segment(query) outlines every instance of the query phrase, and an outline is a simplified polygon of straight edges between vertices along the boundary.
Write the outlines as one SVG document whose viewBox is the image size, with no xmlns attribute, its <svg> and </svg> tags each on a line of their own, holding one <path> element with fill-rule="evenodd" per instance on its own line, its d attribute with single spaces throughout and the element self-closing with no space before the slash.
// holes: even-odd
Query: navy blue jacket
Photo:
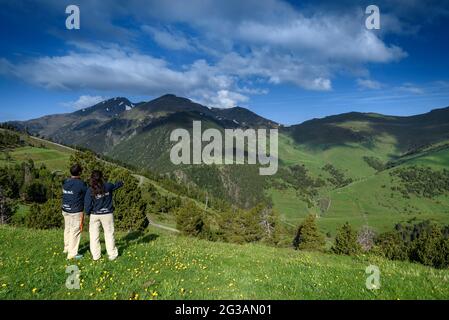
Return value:
<svg viewBox="0 0 449 320">
<path fill-rule="evenodd" d="M 118 182 L 114 184 L 108 182 L 104 184 L 104 194 L 100 195 L 94 196 L 92 188 L 88 188 L 85 197 L 84 204 L 85 214 L 108 214 L 114 212 L 113 199 L 113 191 L 114 191 L 123 186 L 123 182 Z"/>
<path fill-rule="evenodd" d="M 85 195 L 87 190 L 87 186 L 82 180 L 74 178 L 68 178 L 63 182 L 62 191 L 63 192 L 62 199 L 62 210 L 67 213 L 78 213 L 83 211 Z"/>
</svg>

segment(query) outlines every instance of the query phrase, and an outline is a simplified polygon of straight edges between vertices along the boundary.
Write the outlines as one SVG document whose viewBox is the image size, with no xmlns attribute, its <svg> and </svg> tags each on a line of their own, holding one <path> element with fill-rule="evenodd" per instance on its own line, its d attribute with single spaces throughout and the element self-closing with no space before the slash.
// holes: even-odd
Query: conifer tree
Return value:
<svg viewBox="0 0 449 320">
<path fill-rule="evenodd" d="M 361 251 L 361 247 L 357 240 L 357 234 L 352 228 L 350 224 L 347 221 L 338 231 L 335 240 L 334 246 L 332 247 L 332 251 L 337 254 L 351 255 L 355 255 Z"/>
<path fill-rule="evenodd" d="M 296 237 L 293 242 L 294 249 L 305 250 L 322 250 L 325 244 L 324 237 L 318 229 L 315 216 L 311 214 L 312 215 L 307 216 L 303 223 L 299 226 Z"/>
<path fill-rule="evenodd" d="M 111 171 L 109 179 L 112 182 L 122 181 L 124 185 L 114 192 L 114 208 L 115 206 L 114 216 L 117 228 L 126 231 L 143 231 L 149 224 L 146 214 L 147 207 L 145 202 L 142 197 L 141 189 L 139 188 L 137 179 L 126 169 L 117 168 Z"/>
<path fill-rule="evenodd" d="M 209 237 L 210 232 L 208 224 L 206 222 L 206 217 L 205 212 L 201 209 L 192 201 L 187 201 L 177 210 L 176 217 L 176 224 L 178 229 L 185 235 L 193 236 L 201 238 L 205 238 Z"/>
<path fill-rule="evenodd" d="M 425 265 L 433 266 L 437 267 L 444 264 L 444 258 L 440 255 L 444 254 L 443 249 L 444 240 L 443 235 L 440 228 L 436 225 L 432 225 L 429 230 L 424 231 L 418 238 L 413 241 L 411 245 L 412 247 L 410 257 L 411 255 L 411 260 L 416 261 Z"/>
<path fill-rule="evenodd" d="M 15 209 L 11 201 L 4 195 L 2 186 L 0 186 L 0 225 L 3 224 L 7 224 L 9 221 Z"/>
</svg>

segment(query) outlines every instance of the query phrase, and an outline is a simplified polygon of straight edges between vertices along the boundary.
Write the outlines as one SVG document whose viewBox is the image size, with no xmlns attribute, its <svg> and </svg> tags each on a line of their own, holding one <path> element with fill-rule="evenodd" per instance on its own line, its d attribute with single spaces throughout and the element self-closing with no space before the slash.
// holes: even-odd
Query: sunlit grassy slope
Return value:
<svg viewBox="0 0 449 320">
<path fill-rule="evenodd" d="M 306 216 L 311 213 L 319 215 L 318 223 L 325 232 L 330 232 L 333 236 L 337 228 L 347 221 L 356 227 L 368 225 L 378 231 L 385 231 L 393 228 L 394 224 L 412 219 L 423 220 L 429 219 L 438 223 L 449 224 L 449 197 L 441 196 L 434 199 L 420 198 L 412 195 L 410 199 L 404 199 L 400 193 L 390 190 L 396 183 L 390 176 L 391 169 L 378 173 L 363 160 L 363 156 L 373 156 L 385 162 L 398 159 L 398 154 L 394 147 L 394 139 L 386 135 L 381 137 L 368 147 L 362 145 L 348 144 L 328 147 L 322 146 L 323 150 L 315 149 L 295 143 L 292 138 L 286 135 L 281 135 L 279 142 L 279 154 L 283 165 L 301 164 L 307 168 L 312 176 L 326 178 L 327 174 L 321 169 L 326 163 L 330 163 L 352 178 L 354 182 L 342 188 L 335 189 L 323 188 L 320 192 L 320 197 L 330 198 L 331 202 L 328 210 L 323 213 L 316 207 L 309 208 L 305 202 L 298 197 L 294 189 L 281 190 L 271 189 L 267 193 L 272 196 L 274 205 L 286 223 L 297 226 Z M 449 166 L 449 148 L 441 150 L 421 152 L 404 158 L 397 168 L 412 165 L 425 165 L 439 171 Z"/>
<path fill-rule="evenodd" d="M 330 147 L 320 152 L 295 143 L 291 137 L 281 133 L 279 143 L 279 153 L 282 165 L 304 164 L 312 176 L 326 178 L 328 174 L 321 169 L 327 163 L 331 163 L 336 167 L 340 169 L 349 177 L 353 178 L 354 182 L 346 187 L 333 190 L 326 188 L 320 191 L 320 197 L 327 197 L 332 201 L 327 212 L 321 213 L 316 207 L 308 208 L 305 202 L 300 200 L 293 189 L 282 190 L 270 189 L 267 193 L 272 197 L 275 208 L 279 211 L 285 223 L 296 227 L 309 213 L 315 213 L 319 215 L 318 222 L 324 232 L 330 232 L 333 236 L 337 228 L 347 221 L 357 227 L 367 224 L 377 230 L 382 231 L 391 229 L 395 223 L 406 221 L 415 218 L 419 220 L 429 219 L 441 223 L 449 223 L 449 200 L 447 196 L 442 196 L 435 199 L 418 198 L 413 196 L 409 199 L 403 199 L 400 194 L 391 191 L 391 187 L 396 183 L 390 179 L 389 170 L 377 173 L 362 159 L 365 154 L 373 155 L 385 161 L 392 158 L 393 140 L 385 137 L 369 149 L 363 146 L 345 146 Z M 5 153 L 0 153 L 0 166 L 18 163 L 31 159 L 38 165 L 44 164 L 52 171 L 67 171 L 70 155 L 73 151 L 46 141 L 27 138 L 34 146 L 21 147 L 8 152 L 12 160 L 7 161 Z M 447 168 L 449 163 L 449 149 L 419 153 L 406 158 L 402 166 L 413 164 L 430 166 L 435 169 Z M 173 217 L 167 216 L 162 222 L 174 226 Z M 146 192 L 149 179 L 143 179 L 142 190 Z M 169 193 L 155 183 L 151 182 L 163 194 Z M 162 217 L 153 217 L 157 220 Z M 40 147 L 45 144 L 45 148 Z"/>
<path fill-rule="evenodd" d="M 62 252 L 62 230 L 42 231 L 33 231 L 0 226 L 0 299 L 220 299 L 428 299 L 446 299 L 449 291 L 449 270 L 441 271 L 414 264 L 388 261 L 377 257 L 362 256 L 353 258 L 327 254 L 300 252 L 289 249 L 273 248 L 261 245 L 236 245 L 211 242 L 167 234 L 151 229 L 145 234 L 121 234 L 117 236 L 120 255 L 116 261 L 110 263 L 104 256 L 100 262 L 93 262 L 87 250 L 87 233 L 82 235 L 81 251 L 86 255 L 79 262 L 67 262 Z M 81 288 L 77 290 L 67 290 L 65 283 L 68 276 L 65 272 L 67 266 L 74 263 L 81 271 Z M 365 269 L 371 264 L 379 266 L 381 289 L 372 291 L 366 289 L 366 278 Z"/>
<path fill-rule="evenodd" d="M 61 151 L 55 149 L 35 147 L 31 146 L 26 146 L 15 149 L 9 152 L 10 158 L 11 156 L 11 161 L 7 161 L 5 153 L 3 152 L 0 153 L 0 166 L 10 165 L 13 164 L 17 164 L 30 159 L 34 161 L 35 165 L 39 167 L 43 163 L 49 170 L 54 171 L 58 170 L 61 171 L 67 171 L 69 159 L 71 154 Z"/>
</svg>

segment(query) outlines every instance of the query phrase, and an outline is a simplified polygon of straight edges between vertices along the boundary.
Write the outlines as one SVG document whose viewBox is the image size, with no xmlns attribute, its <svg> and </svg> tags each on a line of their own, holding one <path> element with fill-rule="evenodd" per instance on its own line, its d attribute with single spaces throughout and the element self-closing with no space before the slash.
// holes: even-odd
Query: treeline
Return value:
<svg viewBox="0 0 449 320">
<path fill-rule="evenodd" d="M 383 162 L 378 158 L 371 156 L 364 156 L 363 159 L 369 166 L 378 172 L 382 171 L 386 169 L 386 164 Z"/>
<path fill-rule="evenodd" d="M 392 187 L 392 190 L 401 192 L 404 198 L 410 198 L 410 195 L 414 195 L 427 198 L 433 198 L 445 194 L 449 192 L 449 170 L 445 169 L 441 171 L 436 171 L 429 167 L 410 166 L 408 167 L 397 169 L 390 172 L 390 176 L 399 180 L 399 186 L 395 187 Z"/>
<path fill-rule="evenodd" d="M 318 178 L 314 179 L 309 172 L 307 168 L 303 165 L 293 165 L 286 168 L 282 167 L 278 170 L 277 176 L 270 181 L 272 186 L 281 190 L 289 187 L 293 187 L 296 191 L 298 197 L 307 203 L 309 207 L 315 206 L 315 199 L 318 195 L 319 188 L 323 187 L 327 184 L 322 178 Z"/>
<path fill-rule="evenodd" d="M 393 260 L 411 261 L 438 268 L 449 268 L 449 226 L 439 226 L 428 221 L 417 223 L 397 224 L 393 231 L 382 233 L 378 235 L 371 229 L 365 226 L 361 230 L 357 231 L 348 223 L 346 223 L 338 229 L 333 245 L 329 251 L 336 254 L 347 255 L 356 255 L 361 253 L 365 253 L 381 256 Z M 320 232 L 314 215 L 309 215 L 299 227 L 293 242 L 294 249 L 305 250 L 325 251 L 325 236 Z"/>
<path fill-rule="evenodd" d="M 21 140 L 20 135 L 14 132 L 6 130 L 1 130 L 0 128 L 0 150 L 4 150 L 6 149 L 13 148 L 24 145 L 24 142 Z"/>
<path fill-rule="evenodd" d="M 9 207 L 4 206 L 1 215 L 8 218 L 2 220 L 5 222 L 11 222 L 15 224 L 33 227 L 33 215 L 39 215 L 38 210 L 33 206 L 39 206 L 52 201 L 61 197 L 61 189 L 60 185 L 62 182 L 61 177 L 51 172 L 43 165 L 37 168 L 32 160 L 18 164 L 0 168 L 0 197 L 3 203 L 9 203 Z M 15 215 L 16 208 L 17 203 L 24 203 L 30 205 L 32 209 L 30 215 L 25 216 L 21 215 Z"/>
<path fill-rule="evenodd" d="M 346 178 L 345 174 L 340 170 L 336 168 L 331 164 L 326 164 L 322 169 L 330 174 L 330 176 L 327 180 L 333 185 L 337 188 L 340 188 L 345 186 L 353 182 L 352 178 Z"/>
<path fill-rule="evenodd" d="M 188 187 L 183 189 L 183 193 L 196 200 L 204 203 L 207 198 L 210 206 L 219 211 L 226 210 L 232 205 L 247 209 L 251 208 L 260 203 L 270 201 L 264 192 L 264 188 L 260 187 L 266 185 L 266 176 L 259 175 L 259 167 L 255 165 L 238 165 L 228 166 L 206 165 L 195 165 L 191 166 L 181 166 L 177 169 L 161 176 L 168 177 L 176 183 Z M 161 181 L 162 185 L 165 182 Z"/>
<path fill-rule="evenodd" d="M 187 180 L 180 180 L 176 175 L 176 173 L 157 174 L 148 170 L 142 170 L 138 173 L 156 182 L 162 187 L 167 190 L 179 196 L 184 196 L 195 200 L 202 203 L 206 206 L 215 210 L 220 211 L 224 211 L 231 207 L 230 203 L 220 198 L 218 198 L 206 191 L 198 187 L 193 183 Z"/>
<path fill-rule="evenodd" d="M 176 219 L 177 227 L 184 235 L 196 237 L 213 241 L 220 241 L 239 244 L 248 243 L 260 242 L 272 245 L 280 245 L 282 242 L 282 228 L 279 222 L 278 214 L 269 206 L 261 204 L 249 210 L 238 209 L 236 208 L 221 213 L 217 215 L 211 215 L 191 201 L 187 201 L 176 211 Z"/>
</svg>

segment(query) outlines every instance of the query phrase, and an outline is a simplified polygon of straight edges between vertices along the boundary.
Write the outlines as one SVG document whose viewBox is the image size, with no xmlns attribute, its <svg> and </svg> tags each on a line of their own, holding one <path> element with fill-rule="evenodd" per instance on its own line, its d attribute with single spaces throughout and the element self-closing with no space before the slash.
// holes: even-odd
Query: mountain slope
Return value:
<svg viewBox="0 0 449 320">
<path fill-rule="evenodd" d="M 80 146 L 141 168 L 146 168 L 160 172 L 172 172 L 177 171 L 177 176 L 187 178 L 191 181 L 201 179 L 202 172 L 191 168 L 174 166 L 169 160 L 169 152 L 174 143 L 169 140 L 170 134 L 174 129 L 183 128 L 192 131 L 192 122 L 196 120 L 201 121 L 203 130 L 209 128 L 215 128 L 223 132 L 225 128 L 276 128 L 278 124 L 263 118 L 248 110 L 238 107 L 225 110 L 205 107 L 188 99 L 169 94 L 147 102 L 143 102 L 135 105 L 125 98 L 113 98 L 90 107 L 70 114 L 49 116 L 24 122 L 16 122 L 10 123 L 19 128 L 26 129 L 32 134 L 36 134 L 67 145 Z M 231 170 L 215 170 L 215 174 L 219 179 L 206 180 L 206 185 L 200 186 L 208 189 L 216 190 L 216 194 L 225 199 L 250 206 L 262 200 L 263 194 L 259 193 L 253 197 L 253 193 L 240 186 L 229 176 L 239 176 Z M 258 178 L 251 175 L 248 180 L 253 180 Z M 237 194 L 239 198 L 231 199 Z M 251 173 L 258 170 L 250 170 Z"/>
<path fill-rule="evenodd" d="M 227 109 L 208 108 L 184 98 L 171 95 L 165 95 L 151 101 L 133 104 L 124 98 L 114 98 L 71 114 L 50 116 L 14 124 L 29 131 L 69 145 L 79 145 L 140 168 L 146 168 L 163 173 L 170 173 L 183 183 L 189 181 L 219 197 L 243 207 L 249 207 L 273 197 L 275 207 L 290 221 L 295 221 L 309 213 L 320 213 L 319 203 L 332 200 L 328 215 L 340 222 L 345 215 L 365 221 L 364 213 L 380 213 L 374 220 L 388 215 L 398 222 L 399 216 L 408 207 L 403 200 L 400 206 L 388 205 L 376 199 L 380 197 L 390 197 L 388 190 L 395 186 L 386 172 L 378 174 L 379 167 L 386 168 L 416 164 L 425 165 L 420 159 L 431 161 L 424 155 L 432 153 L 432 161 L 445 163 L 446 153 L 441 150 L 449 140 L 449 108 L 437 109 L 425 114 L 406 117 L 389 116 L 372 113 L 362 113 L 354 112 L 312 120 L 289 127 L 283 127 L 246 109 L 238 107 Z M 170 148 L 174 143 L 169 141 L 170 133 L 177 128 L 191 129 L 193 120 L 202 121 L 202 129 L 215 128 L 223 132 L 224 128 L 279 128 L 279 151 L 280 169 L 274 177 L 260 177 L 256 166 L 174 166 L 169 159 Z M 297 165 L 303 166 L 306 173 L 311 179 L 324 181 L 323 185 L 307 191 L 302 186 L 301 177 L 290 178 Z M 439 204 L 420 205 L 413 212 L 445 214 L 444 201 Z M 351 189 L 351 198 L 358 199 L 355 204 L 339 194 Z M 399 195 L 399 191 L 393 190 L 393 197 Z"/>
<path fill-rule="evenodd" d="M 300 144 L 304 144 L 312 148 L 327 148 L 338 145 L 344 145 L 350 143 L 357 143 L 370 148 L 378 141 L 387 136 L 392 138 L 398 152 L 402 152 L 429 144 L 449 139 L 449 107 L 445 108 L 437 109 L 425 114 L 405 117 L 389 116 L 371 113 L 362 113 L 354 112 L 331 116 L 320 119 L 315 119 L 307 121 L 301 124 L 289 127 L 285 130 Z"/>
</svg>

